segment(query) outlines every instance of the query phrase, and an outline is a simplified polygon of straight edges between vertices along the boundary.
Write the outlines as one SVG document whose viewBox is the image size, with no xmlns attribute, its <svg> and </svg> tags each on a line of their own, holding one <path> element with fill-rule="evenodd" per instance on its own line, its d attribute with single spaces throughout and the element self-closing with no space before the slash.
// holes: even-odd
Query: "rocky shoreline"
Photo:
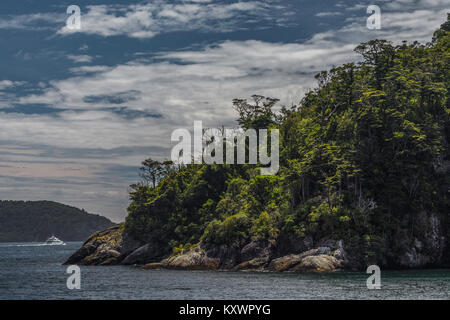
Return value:
<svg viewBox="0 0 450 320">
<path fill-rule="evenodd" d="M 243 246 L 229 246 L 207 247 L 201 243 L 194 246 L 177 254 L 163 251 L 156 245 L 138 241 L 126 233 L 124 224 L 120 224 L 95 233 L 85 241 L 81 248 L 74 253 L 64 264 L 93 265 L 136 265 L 145 269 L 212 270 L 233 271 L 288 272 L 333 272 L 341 270 L 363 270 L 367 266 L 348 251 L 343 240 L 324 239 L 317 241 L 307 237 L 302 239 L 287 239 L 276 241 L 253 241 Z M 405 269 L 431 267 L 442 267 L 442 257 L 445 250 L 445 240 L 438 234 L 435 220 L 433 222 L 430 235 L 427 239 L 415 240 L 412 246 L 399 255 L 395 267 Z M 379 264 L 375 260 L 372 264 Z"/>
<path fill-rule="evenodd" d="M 185 253 L 170 257 L 159 262 L 151 263 L 144 265 L 141 269 L 169 269 L 192 270 L 212 270 L 235 271 L 251 271 L 296 272 L 332 272 L 342 270 L 345 264 L 345 260 L 341 259 L 336 251 L 332 253 L 328 247 L 322 247 L 309 250 L 300 254 L 293 254 L 277 258 L 270 260 L 266 257 L 257 257 L 247 261 L 244 261 L 231 268 L 221 268 L 221 260 L 218 258 L 212 258 L 208 256 L 206 251 L 199 246 Z"/>
<path fill-rule="evenodd" d="M 129 237 L 124 231 L 124 225 L 118 225 L 94 234 L 63 264 L 96 265 L 140 265 L 144 269 L 211 270 L 244 271 L 307 272 L 313 271 L 322 272 L 329 272 L 341 270 L 347 267 L 348 263 L 342 241 L 329 241 L 328 246 L 322 246 L 294 254 L 273 257 L 275 244 L 266 242 L 251 242 L 242 248 L 224 247 L 207 249 L 200 243 L 189 250 L 178 254 L 165 255 L 149 244 L 143 244 Z"/>
</svg>

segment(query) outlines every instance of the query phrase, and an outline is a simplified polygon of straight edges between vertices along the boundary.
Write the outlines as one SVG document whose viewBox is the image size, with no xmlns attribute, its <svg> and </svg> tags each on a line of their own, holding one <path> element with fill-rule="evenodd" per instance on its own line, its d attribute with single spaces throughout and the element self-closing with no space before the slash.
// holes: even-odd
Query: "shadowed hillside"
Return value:
<svg viewBox="0 0 450 320">
<path fill-rule="evenodd" d="M 23 242 L 44 241 L 53 234 L 65 241 L 79 241 L 83 240 L 95 231 L 110 227 L 114 224 L 108 219 L 102 216 L 88 213 L 86 211 L 59 203 L 48 201 L 0 201 L 0 242 Z"/>
</svg>

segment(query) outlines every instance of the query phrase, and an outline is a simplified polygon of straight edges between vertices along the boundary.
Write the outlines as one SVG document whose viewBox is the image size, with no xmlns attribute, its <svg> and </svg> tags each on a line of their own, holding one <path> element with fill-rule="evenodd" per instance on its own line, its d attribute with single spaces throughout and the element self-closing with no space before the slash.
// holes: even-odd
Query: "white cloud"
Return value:
<svg viewBox="0 0 450 320">
<path fill-rule="evenodd" d="M 73 69 L 81 76 L 51 82 L 51 87 L 45 90 L 44 94 L 32 95 L 20 99 L 20 103 L 41 103 L 60 108 L 85 110 L 90 112 L 70 114 L 71 121 L 95 121 L 99 122 L 112 120 L 105 111 L 94 111 L 115 106 L 111 99 L 86 100 L 86 97 L 113 97 L 120 93 L 132 91 L 137 93 L 125 102 L 127 107 L 136 110 L 142 110 L 164 115 L 162 119 L 147 119 L 141 124 L 153 127 L 152 140 L 131 138 L 144 143 L 155 143 L 157 134 L 164 133 L 158 139 L 167 145 L 167 138 L 170 134 L 170 130 L 164 129 L 176 125 L 191 126 L 194 119 L 204 120 L 210 125 L 218 125 L 225 121 L 230 124 L 234 117 L 230 105 L 232 99 L 236 97 L 246 97 L 255 92 L 280 97 L 283 103 L 289 104 L 297 102 L 305 91 L 314 86 L 313 75 L 322 70 L 349 60 L 354 60 L 353 45 L 313 44 L 292 44 L 272 43 L 252 41 L 227 41 L 213 47 L 208 46 L 202 50 L 161 53 L 157 57 L 157 62 L 134 61 L 113 67 L 96 66 Z M 97 132 L 101 126 L 96 126 L 97 134 L 95 139 L 86 139 L 88 144 L 92 144 L 99 139 L 104 139 L 94 146 L 105 145 L 112 148 L 119 142 L 112 132 L 119 132 L 117 127 L 111 132 Z M 69 141 L 60 141 L 61 145 L 74 144 Z M 73 133 L 67 133 L 68 140 L 73 140 Z M 61 132 L 57 136 L 61 139 L 65 134 Z M 123 139 L 131 134 L 124 132 Z M 65 124 L 62 128 L 71 128 Z M 128 130 L 127 124 L 122 130 Z M 83 74 L 90 71 L 95 73 Z M 83 132 L 87 134 L 89 130 Z"/>
<path fill-rule="evenodd" d="M 335 12 L 321 12 L 316 14 L 315 16 L 320 17 L 325 17 L 338 16 L 342 15 L 342 13 L 337 11 Z"/>
<path fill-rule="evenodd" d="M 112 67 L 105 66 L 99 65 L 95 65 L 97 66 L 83 66 L 70 68 L 70 71 L 75 74 L 85 74 L 90 73 L 103 72 L 112 69 Z"/>
<path fill-rule="evenodd" d="M 20 81 L 3 80 L 1 81 L 0 82 L 0 90 L 8 89 L 14 87 L 19 86 L 24 84 L 26 82 Z"/>
<path fill-rule="evenodd" d="M 93 61 L 93 57 L 88 55 L 69 55 L 66 57 L 70 60 L 71 60 L 76 63 L 89 63 Z"/>
<path fill-rule="evenodd" d="M 0 19 L 0 29 L 30 29 L 39 30 L 48 29 L 52 27 L 52 25 L 59 24 L 65 21 L 66 18 L 64 13 L 36 13 L 34 14 L 28 14 L 12 16 L 5 18 Z"/>
<path fill-rule="evenodd" d="M 162 33 L 191 30 L 223 32 L 230 31 L 241 28 L 237 25 L 242 22 L 242 14 L 248 14 L 259 20 L 274 20 L 277 14 L 275 10 L 283 8 L 263 1 L 242 1 L 231 3 L 215 3 L 211 1 L 180 1 L 173 3 L 161 0 L 156 0 L 141 4 L 135 4 L 126 6 L 108 5 L 96 5 L 88 6 L 87 13 L 82 13 L 81 30 L 70 30 L 64 26 L 57 32 L 64 35 L 76 32 L 106 36 L 125 35 L 135 38 L 151 38 Z"/>
<path fill-rule="evenodd" d="M 112 36 L 123 35 L 134 38 L 151 38 L 157 35 L 170 32 L 194 30 L 204 32 L 212 31 L 217 32 L 227 32 L 241 29 L 240 24 L 244 21 L 251 21 L 255 23 L 264 21 L 276 24 L 283 24 L 290 12 L 276 0 L 270 2 L 255 0 L 244 1 L 238 0 L 232 3 L 227 3 L 209 0 L 179 0 L 175 1 L 161 0 L 143 1 L 138 4 L 122 5 L 89 5 L 81 9 L 81 30 L 70 30 L 64 25 L 68 16 L 63 12 L 57 13 L 53 12 L 17 15 L 0 17 L 0 29 L 16 29 L 41 30 L 56 29 L 58 34 L 63 35 L 71 34 L 75 32 L 105 36 Z"/>
<path fill-rule="evenodd" d="M 331 30 L 318 34 L 313 37 L 312 41 L 318 43 L 322 40 L 327 42 L 332 41 L 343 43 L 352 43 L 357 44 L 372 39 L 384 39 L 399 43 L 403 40 L 412 41 L 417 41 L 425 43 L 431 40 L 433 32 L 446 20 L 448 11 L 450 13 L 450 4 L 448 1 L 434 0 L 422 0 L 412 1 L 395 0 L 381 4 L 381 30 L 369 30 L 366 26 L 366 20 L 369 15 L 365 14 L 366 5 L 360 4 L 347 8 L 347 10 L 362 10 L 363 14 L 355 14 L 346 19 L 346 25 L 337 30 Z"/>
</svg>

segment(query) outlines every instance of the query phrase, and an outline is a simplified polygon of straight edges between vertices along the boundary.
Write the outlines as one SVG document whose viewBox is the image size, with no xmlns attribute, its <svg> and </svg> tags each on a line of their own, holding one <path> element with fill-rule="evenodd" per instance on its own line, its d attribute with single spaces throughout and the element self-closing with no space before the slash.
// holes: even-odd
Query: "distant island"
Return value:
<svg viewBox="0 0 450 320">
<path fill-rule="evenodd" d="M 99 215 L 87 213 L 85 210 L 50 201 L 0 201 L 0 242 L 40 242 L 44 241 L 53 234 L 65 241 L 80 241 L 85 239 L 95 231 L 104 229 L 115 225 L 108 219 Z"/>
</svg>

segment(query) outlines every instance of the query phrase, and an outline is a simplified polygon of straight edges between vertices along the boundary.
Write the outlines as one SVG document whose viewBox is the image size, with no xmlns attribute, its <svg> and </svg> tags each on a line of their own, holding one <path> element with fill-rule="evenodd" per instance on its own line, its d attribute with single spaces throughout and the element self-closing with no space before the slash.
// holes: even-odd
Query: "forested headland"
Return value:
<svg viewBox="0 0 450 320">
<path fill-rule="evenodd" d="M 156 263 L 148 267 L 275 270 L 279 271 L 326 270 L 341 268 L 359 269 L 371 264 L 392 268 L 409 268 L 448 265 L 450 258 L 450 208 L 449 203 L 450 181 L 450 69 L 450 20 L 435 32 L 429 44 L 405 43 L 395 45 L 385 40 L 374 40 L 360 45 L 354 50 L 362 56 L 362 62 L 348 63 L 316 75 L 318 86 L 306 94 L 297 105 L 277 109 L 277 99 L 254 95 L 251 100 L 237 99 L 233 101 L 238 123 L 242 129 L 280 129 L 280 171 L 274 176 L 259 176 L 258 165 L 200 165 L 174 166 L 149 159 L 143 162 L 142 174 L 146 183 L 135 184 L 130 194 L 131 202 L 125 224 L 113 231 L 127 239 L 113 247 L 118 254 L 98 259 L 98 251 L 75 255 L 73 259 L 89 264 L 140 263 Z M 94 235 L 90 240 L 94 247 L 103 242 Z"/>
</svg>

